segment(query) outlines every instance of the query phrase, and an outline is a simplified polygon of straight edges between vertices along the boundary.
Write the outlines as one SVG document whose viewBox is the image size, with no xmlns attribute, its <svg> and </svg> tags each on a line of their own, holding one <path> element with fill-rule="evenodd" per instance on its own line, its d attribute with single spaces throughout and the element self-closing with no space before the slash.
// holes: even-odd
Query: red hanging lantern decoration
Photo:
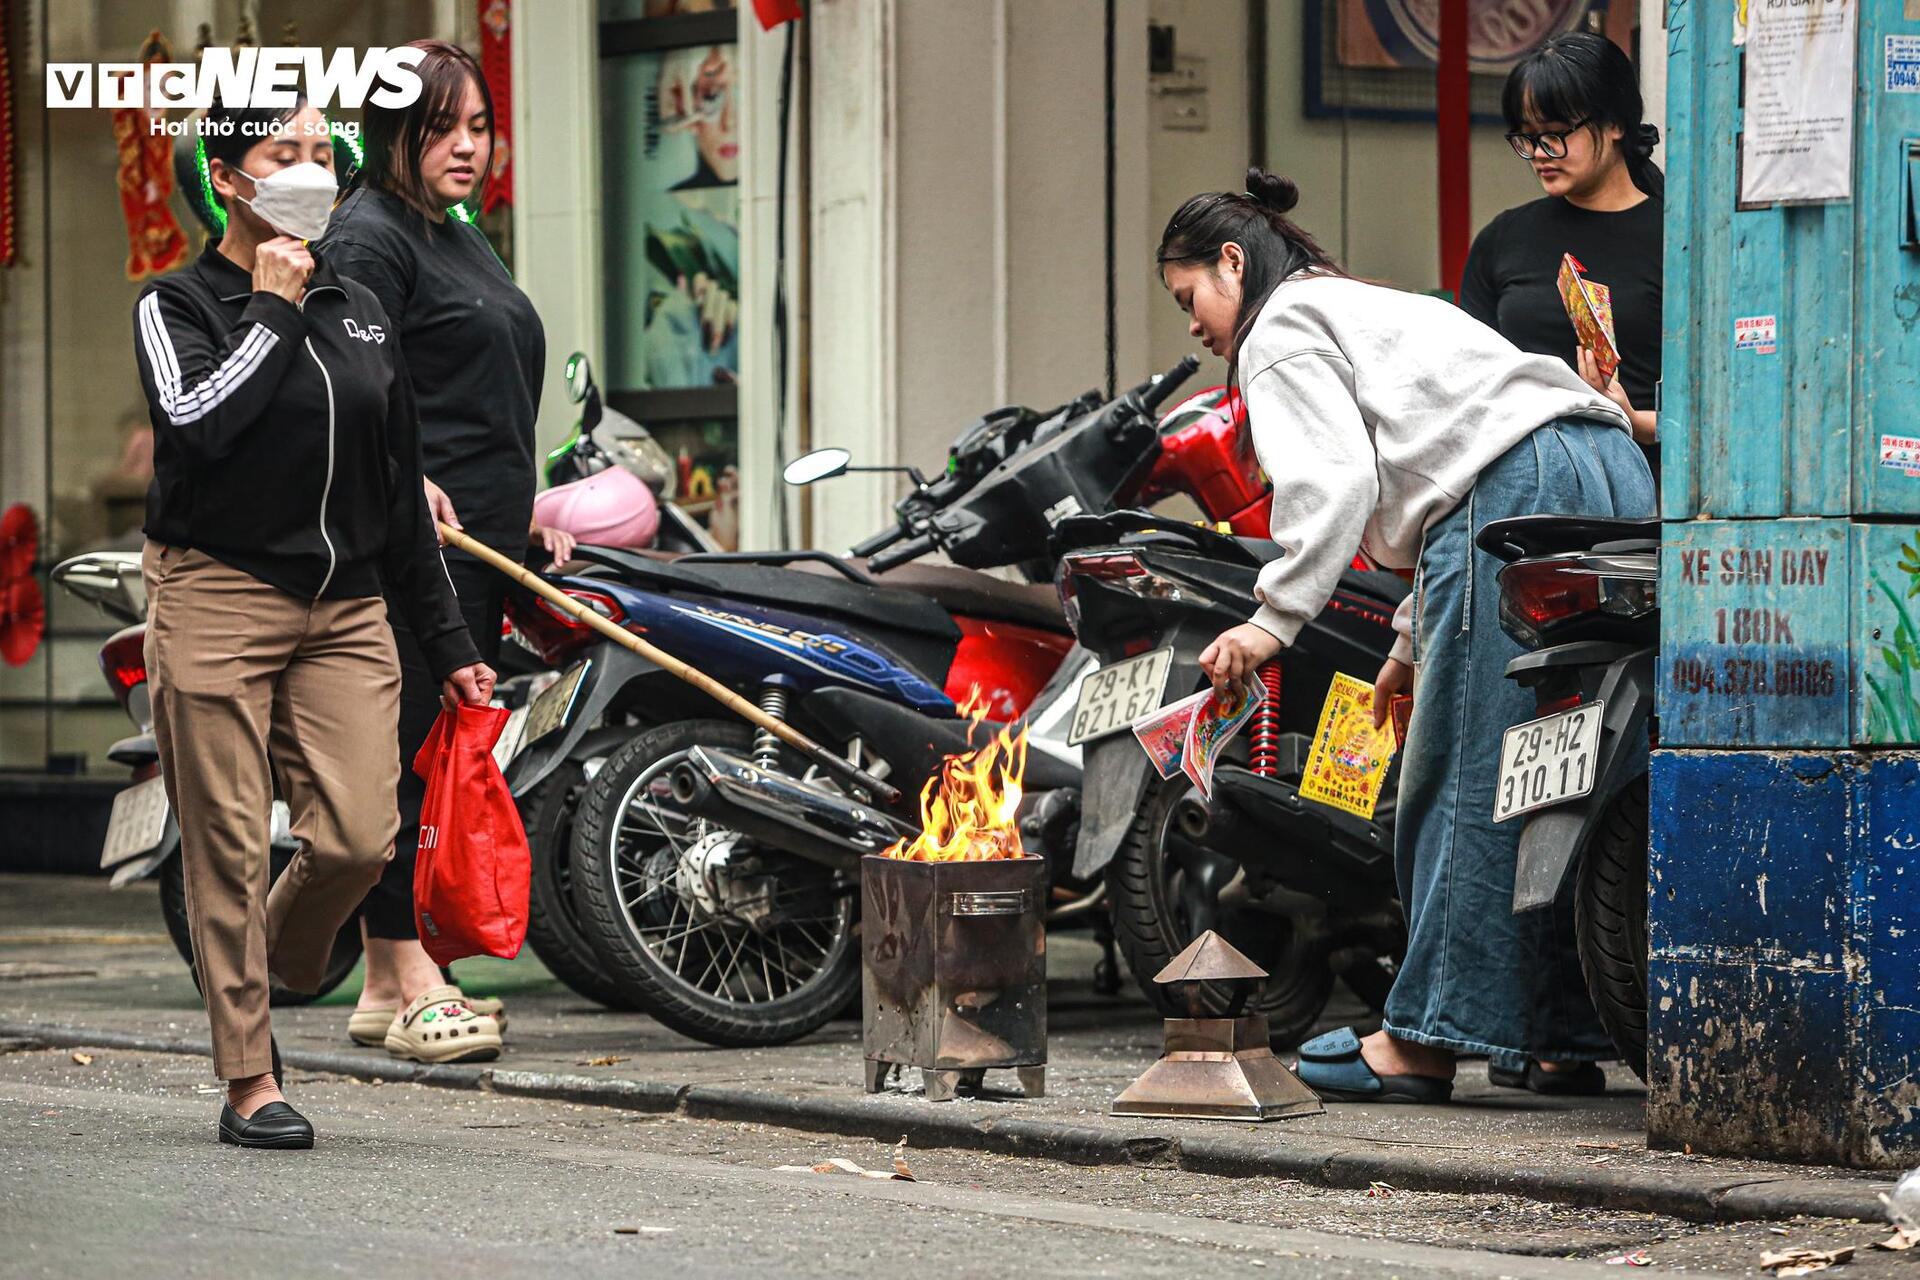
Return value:
<svg viewBox="0 0 1920 1280">
<path fill-rule="evenodd" d="M 24 665 L 37 650 L 44 633 L 45 615 L 44 598 L 33 568 L 38 554 L 38 526 L 30 507 L 18 503 L 0 515 L 0 660 L 13 667 Z"/>
<path fill-rule="evenodd" d="M 173 188 L 173 139 L 163 130 L 154 128 L 164 121 L 164 107 L 127 107 L 112 111 L 112 124 L 118 156 L 117 183 L 131 246 L 125 271 L 128 281 L 138 281 L 176 269 L 187 260 L 188 241 L 169 204 Z M 144 66 L 173 60 L 170 49 L 158 30 L 151 32 L 136 58 Z"/>
<path fill-rule="evenodd" d="M 513 189 L 511 133 L 512 127 L 511 0 L 480 0 L 478 8 L 481 46 L 480 63 L 493 101 L 495 117 L 492 122 L 493 152 L 491 169 L 483 191 L 480 210 L 485 215 L 500 206 L 511 206 Z"/>
<path fill-rule="evenodd" d="M 15 183 L 14 169 L 16 149 L 13 104 L 14 85 L 11 76 L 11 56 L 9 22 L 10 5 L 0 2 L 0 267 L 14 265 L 17 260 L 17 215 L 14 201 Z"/>
<path fill-rule="evenodd" d="M 803 15 L 802 0 L 754 0 L 755 14 L 763 30 L 770 30 L 784 23 L 800 19 Z"/>
</svg>

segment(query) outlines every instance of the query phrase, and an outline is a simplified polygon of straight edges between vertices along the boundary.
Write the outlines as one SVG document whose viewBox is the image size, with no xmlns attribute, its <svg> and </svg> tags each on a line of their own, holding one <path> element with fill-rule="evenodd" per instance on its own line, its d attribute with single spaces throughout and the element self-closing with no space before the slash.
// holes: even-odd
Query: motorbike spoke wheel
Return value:
<svg viewBox="0 0 1920 1280">
<path fill-rule="evenodd" d="M 681 1033 L 718 1045 L 778 1044 L 814 1030 L 843 1008 L 859 981 L 852 886 L 827 869 L 745 839 L 683 809 L 672 797 L 667 776 L 689 748 L 703 744 L 741 753 L 750 747 L 752 732 L 736 722 L 710 721 L 676 723 L 639 735 L 609 759 L 588 789 L 577 818 L 572 864 L 582 924 L 612 978 L 635 1003 Z"/>
<path fill-rule="evenodd" d="M 634 1005 L 606 977 L 598 957 L 581 928 L 573 900 L 572 847 L 574 813 L 587 787 L 583 769 L 566 761 L 521 801 L 531 858 L 527 943 L 549 971 L 572 991 L 612 1010 L 631 1010 Z"/>
<path fill-rule="evenodd" d="M 1192 785 L 1183 777 L 1153 782 L 1108 871 L 1117 942 L 1142 992 L 1165 1016 L 1187 1016 L 1152 979 L 1177 954 L 1209 927 L 1270 973 L 1258 1010 L 1268 1016 L 1271 1039 L 1278 1046 L 1291 1047 L 1311 1030 L 1330 998 L 1334 979 L 1325 938 L 1317 920 L 1274 913 L 1252 904 L 1235 903 L 1232 889 L 1239 870 L 1230 860 L 1180 837 L 1173 820 L 1176 805 Z M 1229 993 L 1207 984 L 1202 989 L 1208 1011 L 1221 1014 L 1228 1007 Z"/>
</svg>

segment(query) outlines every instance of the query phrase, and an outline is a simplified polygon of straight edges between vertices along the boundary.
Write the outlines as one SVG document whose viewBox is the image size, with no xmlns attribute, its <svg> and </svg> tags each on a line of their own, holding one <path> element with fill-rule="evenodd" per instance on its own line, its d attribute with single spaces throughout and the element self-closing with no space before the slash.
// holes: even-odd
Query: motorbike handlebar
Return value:
<svg viewBox="0 0 1920 1280">
<path fill-rule="evenodd" d="M 872 556 L 868 562 L 869 572 L 877 575 L 934 550 L 937 544 L 932 534 L 924 533 L 912 537 L 893 548 Z"/>
<path fill-rule="evenodd" d="M 871 556 L 906 536 L 906 529 L 897 524 L 891 528 L 879 532 L 853 545 L 849 551 L 850 556 L 863 558 Z"/>
<path fill-rule="evenodd" d="M 1141 394 L 1141 404 L 1150 413 L 1158 409 L 1171 394 L 1198 370 L 1200 363 L 1198 357 L 1189 354 L 1165 373 L 1152 380 L 1150 384 Z"/>
</svg>

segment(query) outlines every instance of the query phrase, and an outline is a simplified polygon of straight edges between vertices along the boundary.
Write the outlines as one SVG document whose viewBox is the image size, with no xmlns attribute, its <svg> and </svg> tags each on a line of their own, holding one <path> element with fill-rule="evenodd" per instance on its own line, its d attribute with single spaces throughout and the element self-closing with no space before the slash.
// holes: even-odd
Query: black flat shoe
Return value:
<svg viewBox="0 0 1920 1280">
<path fill-rule="evenodd" d="M 243 1118 L 228 1104 L 223 1105 L 219 1123 L 219 1142 L 249 1148 L 286 1149 L 311 1149 L 314 1144 L 314 1131 L 309 1121 L 282 1100 L 263 1105 L 249 1118 Z"/>
<path fill-rule="evenodd" d="M 1524 1072 L 1496 1066 L 1490 1062 L 1488 1068 L 1489 1082 L 1496 1086 L 1526 1090 L 1548 1096 L 1597 1096 L 1606 1093 L 1607 1084 L 1604 1072 L 1595 1062 L 1582 1063 L 1571 1069 L 1547 1071 L 1536 1061 L 1529 1061 Z"/>
</svg>

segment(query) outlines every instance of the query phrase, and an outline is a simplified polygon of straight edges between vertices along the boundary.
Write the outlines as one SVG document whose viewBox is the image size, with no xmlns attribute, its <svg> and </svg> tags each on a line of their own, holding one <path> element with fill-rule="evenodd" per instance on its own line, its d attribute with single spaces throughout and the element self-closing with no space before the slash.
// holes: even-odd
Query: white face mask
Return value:
<svg viewBox="0 0 1920 1280">
<path fill-rule="evenodd" d="M 277 232 L 305 241 L 321 239 L 329 223 L 332 208 L 338 196 L 338 185 L 333 173 L 319 163 L 308 161 L 275 171 L 262 178 L 247 174 L 255 183 L 254 198 L 237 197 L 249 205 L 258 216 Z"/>
</svg>

